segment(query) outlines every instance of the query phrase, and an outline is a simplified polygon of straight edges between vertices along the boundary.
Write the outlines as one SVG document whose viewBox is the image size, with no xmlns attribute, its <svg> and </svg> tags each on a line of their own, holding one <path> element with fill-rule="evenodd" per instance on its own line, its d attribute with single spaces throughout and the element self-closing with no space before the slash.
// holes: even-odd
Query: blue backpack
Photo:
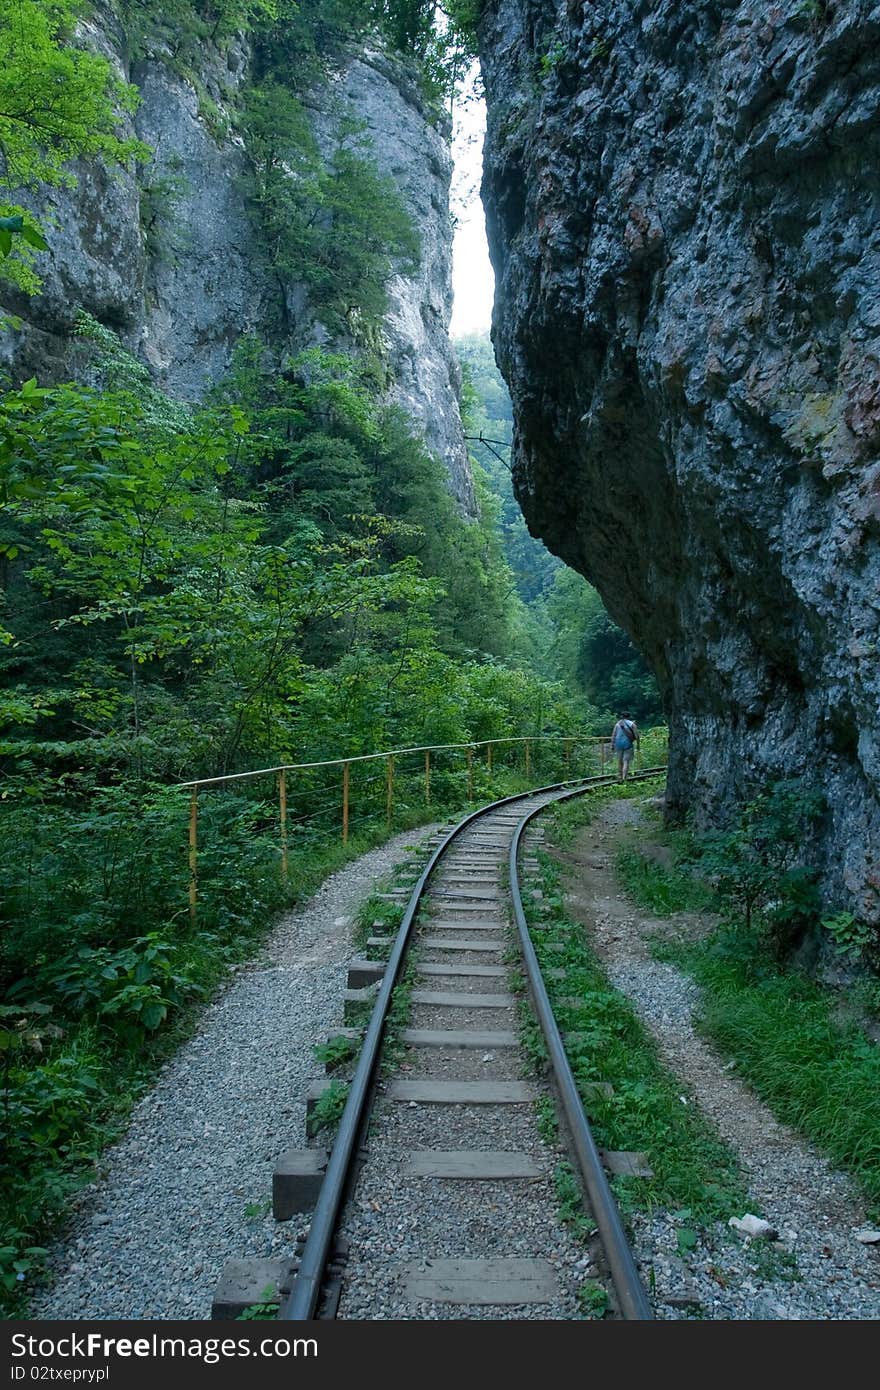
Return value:
<svg viewBox="0 0 880 1390">
<path fill-rule="evenodd" d="M 630 721 L 624 720 L 620 720 L 615 733 L 614 742 L 614 749 L 621 751 L 625 751 L 631 749 L 634 744 L 634 727 Z"/>
</svg>

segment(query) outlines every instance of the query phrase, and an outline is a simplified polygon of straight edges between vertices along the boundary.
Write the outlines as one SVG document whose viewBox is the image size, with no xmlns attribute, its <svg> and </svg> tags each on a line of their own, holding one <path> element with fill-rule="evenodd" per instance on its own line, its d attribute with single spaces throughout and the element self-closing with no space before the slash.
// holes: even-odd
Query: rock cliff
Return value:
<svg viewBox="0 0 880 1390">
<path fill-rule="evenodd" d="M 225 116 L 249 75 L 251 56 L 246 42 L 233 42 L 221 53 L 206 44 L 197 86 L 158 54 L 128 63 L 125 38 L 110 8 L 104 6 L 83 34 L 141 94 L 130 130 L 152 148 L 152 158 L 133 172 L 107 171 L 92 163 L 77 170 L 77 187 L 50 193 L 50 252 L 39 259 L 44 291 L 34 299 L 3 289 L 1 306 L 21 318 L 20 328 L 0 332 L 0 364 L 18 380 L 35 373 L 45 382 L 77 372 L 77 346 L 71 332 L 81 309 L 118 333 L 126 345 L 147 363 L 158 385 L 180 399 L 196 400 L 226 371 L 237 339 L 251 332 L 292 351 L 316 339 L 316 327 L 304 292 L 290 291 L 299 312 L 287 339 L 279 336 L 276 288 L 266 283 L 254 250 L 256 232 L 245 204 L 246 155 Z M 452 228 L 448 204 L 451 163 L 447 133 L 434 125 L 419 96 L 415 77 L 406 64 L 377 51 L 351 56 L 309 100 L 317 137 L 332 138 L 333 127 L 352 118 L 364 124 L 378 170 L 396 182 L 422 242 L 416 271 L 392 277 L 384 332 L 391 400 L 402 406 L 447 470 L 451 490 L 463 512 L 474 514 L 473 488 L 458 406 L 460 372 L 450 342 Z"/>
<path fill-rule="evenodd" d="M 497 286 L 493 341 L 515 405 L 515 488 L 532 532 L 591 580 L 657 672 L 668 711 L 672 739 L 668 799 L 673 816 L 693 808 L 701 821 L 717 817 L 766 777 L 810 775 L 821 779 L 830 805 L 821 845 L 827 894 L 880 922 L 880 458 L 880 5 L 866 0 L 594 0 L 490 0 L 481 8 L 480 47 L 489 108 L 484 193 Z"/>
</svg>

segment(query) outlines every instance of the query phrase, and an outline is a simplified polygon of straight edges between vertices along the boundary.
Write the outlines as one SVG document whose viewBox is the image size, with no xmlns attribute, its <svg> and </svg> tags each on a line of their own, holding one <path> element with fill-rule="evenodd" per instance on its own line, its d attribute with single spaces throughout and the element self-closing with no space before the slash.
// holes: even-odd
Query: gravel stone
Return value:
<svg viewBox="0 0 880 1390">
<path fill-rule="evenodd" d="M 276 1157 L 291 1144 L 304 1144 L 305 1092 L 323 1070 L 312 1056 L 312 1043 L 340 1024 L 353 914 L 360 902 L 418 840 L 424 851 L 430 831 L 401 835 L 333 875 L 304 907 L 281 921 L 261 951 L 205 1010 L 197 1034 L 184 1045 L 134 1111 L 127 1135 L 104 1156 L 105 1176 L 80 1194 L 67 1233 L 50 1249 L 52 1283 L 34 1297 L 29 1315 L 36 1319 L 205 1319 L 223 1266 L 232 1258 L 289 1256 L 305 1233 L 305 1222 L 274 1223 L 269 1205 Z M 619 890 L 612 867 L 621 827 L 642 815 L 632 801 L 609 804 L 586 832 L 588 870 L 566 896 L 571 913 L 587 923 L 612 982 L 632 999 L 671 1070 L 681 1078 L 683 1102 L 700 1106 L 741 1160 L 750 1185 L 750 1209 L 765 1216 L 779 1233 L 778 1241 L 751 1240 L 719 1222 L 685 1255 L 678 1248 L 679 1217 L 660 1210 L 631 1218 L 635 1257 L 658 1319 L 767 1320 L 874 1320 L 880 1317 L 880 1247 L 857 1239 L 874 1224 L 853 1183 L 778 1121 L 695 1031 L 692 1020 L 700 989 L 672 967 L 652 960 L 646 938 L 663 924 L 636 911 Z M 339 1314 L 346 1319 L 508 1320 L 578 1318 L 577 1287 L 597 1272 L 597 1252 L 581 1246 L 559 1222 L 551 1176 L 563 1154 L 539 1138 L 532 1106 L 433 1106 L 390 1102 L 382 1081 L 368 1136 L 369 1156 L 343 1228 L 352 1245 Z M 400 1266 L 426 1258 L 430 1256 L 542 1256 L 554 1263 L 561 1293 L 553 1304 L 519 1308 L 405 1303 Z M 531 1182 L 473 1184 L 399 1178 L 402 1157 L 410 1148 L 519 1148 L 537 1158 L 543 1177 Z M 511 1075 L 518 1053 L 499 1050 L 488 1065 L 481 1050 L 431 1051 L 433 1076 Z M 418 1008 L 412 1010 L 413 1027 L 515 1027 L 517 1012 Z M 420 1075 L 427 1060 L 410 1048 L 402 1075 Z M 461 983 L 439 978 L 419 987 L 461 989 Z M 483 979 L 478 992 L 492 992 L 497 982 Z M 545 1086 L 533 1079 L 536 1099 Z"/>
<path fill-rule="evenodd" d="M 306 904 L 280 921 L 256 959 L 235 970 L 234 979 L 205 1010 L 197 1032 L 164 1068 L 156 1084 L 135 1108 L 125 1137 L 103 1156 L 104 1177 L 80 1193 L 67 1234 L 52 1246 L 48 1263 L 53 1282 L 35 1295 L 28 1315 L 35 1319 L 206 1319 L 222 1269 L 230 1258 L 291 1256 L 302 1231 L 294 1222 L 277 1224 L 271 1214 L 272 1173 L 278 1156 L 291 1144 L 305 1144 L 305 1097 L 311 1082 L 324 1074 L 311 1047 L 341 1023 L 347 961 L 354 956 L 350 924 L 358 905 L 405 856 L 409 846 L 425 845 L 435 827 L 403 833 L 333 874 Z"/>
</svg>

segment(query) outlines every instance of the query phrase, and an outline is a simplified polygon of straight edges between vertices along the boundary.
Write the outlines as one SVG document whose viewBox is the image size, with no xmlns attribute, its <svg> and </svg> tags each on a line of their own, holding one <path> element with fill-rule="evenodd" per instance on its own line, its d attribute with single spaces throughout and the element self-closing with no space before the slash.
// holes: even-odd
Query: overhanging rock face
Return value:
<svg viewBox="0 0 880 1390">
<path fill-rule="evenodd" d="M 690 807 L 705 821 L 770 777 L 812 775 L 821 781 L 831 805 L 820 848 L 829 896 L 880 922 L 880 458 L 880 5 L 711 0 L 598 0 L 591 4 L 488 0 L 479 34 L 489 111 L 484 193 L 498 287 L 493 338 L 516 410 L 515 485 L 531 531 L 589 578 L 650 661 L 663 688 L 672 734 L 669 798 L 674 813 Z"/>
</svg>

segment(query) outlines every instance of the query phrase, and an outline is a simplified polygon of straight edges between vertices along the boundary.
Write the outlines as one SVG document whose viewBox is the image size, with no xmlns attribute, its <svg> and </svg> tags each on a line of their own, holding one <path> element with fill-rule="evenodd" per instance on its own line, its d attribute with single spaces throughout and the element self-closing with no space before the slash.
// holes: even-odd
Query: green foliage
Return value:
<svg viewBox="0 0 880 1390">
<path fill-rule="evenodd" d="M 550 1097 L 542 1095 L 535 1101 L 536 1123 L 539 1134 L 545 1143 L 554 1144 L 558 1137 L 558 1123 L 554 1106 Z"/>
<path fill-rule="evenodd" d="M 819 790 L 792 779 L 783 779 L 768 786 L 742 808 L 736 829 L 701 837 L 698 861 L 700 872 L 714 881 L 723 897 L 744 917 L 746 932 L 751 930 L 754 916 L 759 910 L 763 913 L 762 925 L 777 956 L 782 959 L 800 930 L 818 917 L 819 899 L 815 872 L 803 862 L 809 837 L 824 809 L 824 798 Z"/>
<path fill-rule="evenodd" d="M 332 1080 L 317 1100 L 309 1116 L 307 1130 L 309 1137 L 313 1137 L 325 1128 L 335 1129 L 338 1124 L 344 1110 L 349 1090 L 349 1084 L 337 1080 Z"/>
<path fill-rule="evenodd" d="M 262 1201 L 254 1201 L 247 1204 L 244 1210 L 245 1219 L 249 1221 L 255 1221 L 268 1214 L 271 1209 L 271 1202 L 267 1200 Z"/>
<path fill-rule="evenodd" d="M 663 718 L 659 695 L 655 680 L 629 638 L 612 620 L 593 591 L 589 589 L 588 610 L 584 615 L 580 652 L 577 659 L 577 669 L 588 698 L 614 716 L 627 711 L 643 724 L 660 724 Z"/>
<path fill-rule="evenodd" d="M 382 1074 L 386 1076 L 396 1070 L 405 1055 L 405 1047 L 401 1039 L 401 1032 L 409 1022 L 412 1006 L 412 992 L 415 986 L 415 974 L 413 964 L 408 961 L 394 986 L 388 1011 L 383 1039 L 382 1064 Z"/>
<path fill-rule="evenodd" d="M 554 1186 L 560 1220 L 571 1229 L 574 1235 L 581 1241 L 585 1241 L 594 1234 L 597 1228 L 594 1220 L 586 1214 L 580 1185 L 570 1164 L 566 1162 L 557 1163 L 554 1173 Z"/>
<path fill-rule="evenodd" d="M 880 1199 L 880 1052 L 857 1025 L 840 1022 L 838 997 L 797 972 L 780 972 L 761 945 L 726 927 L 697 946 L 666 948 L 673 961 L 693 974 L 702 988 L 699 1030 L 736 1064 L 737 1074 L 748 1083 L 783 1122 L 792 1125 L 860 1183 L 871 1202 Z"/>
<path fill-rule="evenodd" d="M 796 12 L 798 16 L 803 17 L 809 24 L 812 30 L 816 32 L 828 22 L 832 13 L 832 6 L 829 0 L 802 0 Z"/>
<path fill-rule="evenodd" d="M 565 60 L 568 51 L 566 43 L 560 39 L 556 39 L 539 58 L 539 68 L 542 76 L 547 77 L 553 74 Z"/>
<path fill-rule="evenodd" d="M 4 155 L 0 172 L 0 276 L 31 295 L 39 289 L 40 279 L 34 267 L 34 253 L 46 249 L 45 231 L 36 213 L 14 200 L 22 192 L 42 194 L 46 188 L 75 184 L 71 163 L 82 156 L 100 157 L 111 162 L 126 162 L 147 154 L 139 141 L 117 134 L 123 113 L 134 110 L 136 90 L 118 80 L 106 58 L 77 46 L 74 30 L 83 6 L 76 0 L 17 0 L 0 11 L 0 145 Z"/>
<path fill-rule="evenodd" d="M 193 77 L 205 45 L 230 46 L 241 31 L 251 34 L 254 79 L 239 104 L 197 88 L 202 117 L 235 123 L 248 154 L 255 251 L 277 284 L 282 349 L 243 339 L 227 379 L 197 408 L 166 397 L 108 328 L 81 314 L 75 331 L 86 384 L 27 382 L 0 397 L 0 880 L 1 1197 L 0 1274 L 12 1306 L 37 1269 L 42 1239 L 194 1012 L 285 904 L 305 894 L 328 871 L 387 834 L 383 779 L 372 764 L 352 765 L 353 835 L 340 847 L 338 770 L 305 774 L 288 792 L 287 880 L 281 878 L 277 804 L 267 783 L 199 794 L 196 930 L 188 909 L 187 796 L 172 784 L 188 778 L 383 749 L 572 728 L 587 712 L 571 688 L 530 664 L 531 643 L 500 534 L 507 504 L 478 473 L 478 518 L 458 514 L 441 467 L 400 411 L 390 409 L 381 328 L 389 276 L 415 263 L 420 247 L 397 191 L 379 175 L 362 127 L 342 123 L 334 149 L 319 151 L 305 114 L 304 92 L 353 39 L 380 26 L 421 63 L 436 98 L 462 62 L 459 4 L 427 32 L 427 7 L 340 0 L 115 0 L 133 47 Z M 30 207 L 47 186 L 70 184 L 73 159 L 131 160 L 147 153 L 117 130 L 135 99 L 102 58 L 76 47 L 73 0 L 22 0 L 0 25 L 6 189 L 27 188 Z M 141 223 L 152 256 L 172 261 L 188 251 L 175 207 L 186 189 L 174 164 L 153 164 L 142 174 Z M 436 756 L 428 806 L 419 773 L 399 765 L 393 824 L 416 825 L 467 798 L 464 760 Z M 37 288 L 29 260 L 51 236 L 24 207 L 0 204 L 0 257 L 21 288 Z M 491 777 L 482 762 L 473 770 L 475 796 L 523 785 L 522 749 L 499 744 Z M 337 347 L 301 350 L 293 287 L 300 286 Z M 561 776 L 561 758 L 546 754 L 541 772 Z M 399 1020 L 409 1006 L 406 980 L 394 1001 Z"/>
<path fill-rule="evenodd" d="M 366 939 L 375 934 L 395 935 L 400 925 L 404 911 L 403 905 L 379 896 L 378 891 L 374 891 L 365 898 L 358 911 L 355 926 L 356 943 L 360 949 L 365 949 Z"/>
<path fill-rule="evenodd" d="M 827 931 L 839 953 L 851 960 L 856 960 L 865 955 L 870 956 L 876 949 L 878 944 L 877 931 L 848 911 L 840 911 L 821 919 L 821 925 Z"/>
<path fill-rule="evenodd" d="M 679 1226 L 676 1232 L 676 1241 L 679 1254 L 684 1255 L 693 1251 L 699 1243 L 699 1233 L 691 1227 L 685 1226 Z M 689 1216 L 690 1212 L 686 1212 L 685 1215 Z"/>
<path fill-rule="evenodd" d="M 276 1289 L 270 1284 L 263 1289 L 261 1300 L 245 1308 L 238 1316 L 236 1320 L 273 1320 L 277 1318 L 280 1305 Z"/>
<path fill-rule="evenodd" d="M 713 910 L 716 905 L 716 898 L 713 891 L 706 883 L 680 868 L 665 865 L 633 848 L 624 848 L 617 855 L 617 868 L 629 896 L 639 905 L 659 916 L 667 916 L 680 912 L 696 912 Z"/>
<path fill-rule="evenodd" d="M 543 1031 L 533 1013 L 530 1005 L 524 997 L 518 1001 L 520 1017 L 520 1039 L 533 1074 L 541 1075 L 545 1072 L 548 1060 L 548 1053 Z M 511 951 L 512 960 L 521 960 L 520 953 Z"/>
<path fill-rule="evenodd" d="M 455 341 L 464 378 L 463 413 L 472 453 L 497 501 L 497 519 L 506 558 L 521 603 L 517 615 L 518 652 L 544 674 L 551 674 L 580 695 L 586 727 L 604 732 L 625 707 L 644 725 L 661 723 L 662 714 L 656 682 L 625 633 L 609 617 L 597 592 L 579 575 L 566 567 L 529 533 L 514 495 L 509 460 L 513 421 L 511 401 L 495 362 L 489 336 L 474 334 Z"/>
<path fill-rule="evenodd" d="M 433 0 L 369 0 L 369 13 L 388 43 L 401 53 L 418 61 L 426 97 L 432 102 L 452 101 L 458 82 L 477 57 L 475 27 L 478 5 L 477 0 L 447 0 L 442 5 Z"/>
<path fill-rule="evenodd" d="M 433 37 L 435 7 L 434 0 L 377 0 L 373 7 L 376 17 L 381 20 L 384 31 L 400 51 L 416 54 L 423 54 Z"/>
<path fill-rule="evenodd" d="M 578 1302 L 582 1315 L 589 1319 L 602 1319 L 609 1308 L 609 1298 L 607 1290 L 595 1280 L 586 1280 L 579 1287 L 577 1293 Z"/>
<path fill-rule="evenodd" d="M 169 161 L 168 167 L 161 171 L 150 165 L 140 183 L 139 209 L 141 225 L 144 235 L 144 248 L 146 256 L 153 264 L 178 262 L 188 249 L 189 240 L 177 217 L 177 205 L 188 189 L 188 180 L 181 174 L 178 161 Z"/>
<path fill-rule="evenodd" d="M 313 1053 L 317 1061 L 324 1064 L 327 1071 L 332 1070 L 353 1058 L 358 1053 L 358 1044 L 356 1040 L 341 1034 L 329 1038 L 325 1043 L 317 1044 L 313 1047 Z"/>
<path fill-rule="evenodd" d="M 189 74 L 198 67 L 206 44 L 212 44 L 223 52 L 237 36 L 250 34 L 257 38 L 288 28 L 308 34 L 315 6 L 306 0 L 300 5 L 291 0 L 113 0 L 121 18 L 131 58 L 138 58 L 157 51 L 178 71 Z M 345 9 L 344 5 L 332 5 L 328 9 Z"/>
<path fill-rule="evenodd" d="M 280 290 L 279 309 L 283 320 L 287 315 L 287 295 L 292 284 L 305 284 L 314 310 L 332 334 L 346 333 L 360 345 L 371 346 L 387 305 L 386 284 L 393 269 L 411 270 L 419 255 L 419 241 L 396 186 L 377 171 L 362 124 L 350 120 L 341 124 L 337 144 L 326 160 L 320 152 L 300 97 L 283 81 L 270 74 L 247 92 L 241 122 L 251 173 L 249 193 L 253 216 L 259 233 L 256 244 Z"/>
</svg>

